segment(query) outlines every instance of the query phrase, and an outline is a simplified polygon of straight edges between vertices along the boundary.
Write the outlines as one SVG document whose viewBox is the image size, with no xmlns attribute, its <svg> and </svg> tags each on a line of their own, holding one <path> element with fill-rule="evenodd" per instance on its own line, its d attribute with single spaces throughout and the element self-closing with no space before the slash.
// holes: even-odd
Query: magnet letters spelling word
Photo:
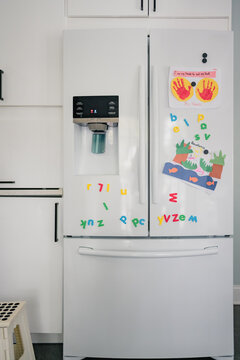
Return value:
<svg viewBox="0 0 240 360">
<path fill-rule="evenodd" d="M 97 227 L 101 227 L 104 226 L 103 220 L 99 220 L 95 221 L 92 219 L 88 219 L 90 220 L 81 220 L 80 225 L 81 226 L 82 226 L 84 230 L 86 227 L 87 226 L 94 226 L 96 222 Z"/>
<path fill-rule="evenodd" d="M 175 222 L 184 221 L 186 220 L 186 216 L 182 214 L 181 215 L 177 214 L 170 214 L 168 215 L 164 214 L 164 215 L 160 217 L 160 216 L 157 217 L 159 222 L 159 225 L 161 225 L 164 223 L 162 222 L 168 223 L 170 221 Z M 195 216 L 191 215 L 188 219 L 188 221 L 189 221 L 197 223 L 197 216 Z"/>
<path fill-rule="evenodd" d="M 145 219 L 141 218 L 140 219 L 138 218 L 133 218 L 131 221 L 135 228 L 136 227 L 139 225 L 143 225 L 141 226 L 145 225 Z M 125 216 L 121 216 L 120 221 L 126 225 L 127 223 L 127 217 Z"/>
</svg>

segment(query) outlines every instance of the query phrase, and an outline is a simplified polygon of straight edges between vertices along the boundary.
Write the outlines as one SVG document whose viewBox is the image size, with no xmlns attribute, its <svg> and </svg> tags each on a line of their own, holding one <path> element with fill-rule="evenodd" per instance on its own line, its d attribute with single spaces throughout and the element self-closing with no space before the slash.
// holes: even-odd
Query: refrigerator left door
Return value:
<svg viewBox="0 0 240 360">
<path fill-rule="evenodd" d="M 62 246 L 61 235 L 62 231 L 61 208 L 61 199 L 57 198 L 46 199 L 40 198 L 0 198 L 0 205 L 0 301 L 26 300 L 29 323 L 31 333 L 52 333 L 56 334 L 62 332 Z M 56 204 L 59 203 L 56 213 Z"/>
<path fill-rule="evenodd" d="M 147 32 L 143 30 L 123 30 L 69 30 L 64 33 L 64 213 L 64 235 L 81 236 L 146 236 L 148 231 L 147 178 Z"/>
</svg>

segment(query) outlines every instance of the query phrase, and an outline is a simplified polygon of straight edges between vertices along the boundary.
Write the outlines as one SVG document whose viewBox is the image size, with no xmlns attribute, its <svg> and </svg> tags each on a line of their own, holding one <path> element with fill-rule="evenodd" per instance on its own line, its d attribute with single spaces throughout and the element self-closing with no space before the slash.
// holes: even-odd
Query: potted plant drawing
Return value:
<svg viewBox="0 0 240 360">
<path fill-rule="evenodd" d="M 180 144 L 176 144 L 176 155 L 173 160 L 174 161 L 180 164 L 181 164 L 187 160 L 188 154 L 193 152 L 192 148 L 191 150 L 190 142 L 186 144 L 183 139 L 182 142 Z"/>
<path fill-rule="evenodd" d="M 214 178 L 216 178 L 221 179 L 222 169 L 223 171 L 224 162 L 226 155 L 224 155 L 223 156 L 222 151 L 220 151 L 218 157 L 214 152 L 214 158 L 209 161 L 213 164 L 212 166 L 212 170 L 210 174 L 208 174 Z"/>
</svg>

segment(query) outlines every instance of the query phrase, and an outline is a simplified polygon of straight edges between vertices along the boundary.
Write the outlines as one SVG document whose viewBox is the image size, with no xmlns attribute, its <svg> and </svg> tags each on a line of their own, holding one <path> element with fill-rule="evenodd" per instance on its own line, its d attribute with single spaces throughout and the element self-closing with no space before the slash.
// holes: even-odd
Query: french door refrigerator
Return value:
<svg viewBox="0 0 240 360">
<path fill-rule="evenodd" d="M 64 358 L 102 357 L 107 358 L 128 358 L 233 357 L 232 280 L 233 186 L 232 41 L 232 32 L 209 31 L 121 29 L 99 30 L 69 30 L 64 33 L 64 270 Z"/>
</svg>

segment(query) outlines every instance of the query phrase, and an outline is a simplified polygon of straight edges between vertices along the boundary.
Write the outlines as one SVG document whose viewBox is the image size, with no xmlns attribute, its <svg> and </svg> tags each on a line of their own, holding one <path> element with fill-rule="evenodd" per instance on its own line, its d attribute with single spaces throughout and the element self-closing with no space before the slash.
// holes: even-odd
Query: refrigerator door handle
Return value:
<svg viewBox="0 0 240 360">
<path fill-rule="evenodd" d="M 203 256 L 214 255 L 218 254 L 218 246 L 209 246 L 211 247 L 206 247 L 202 249 L 181 250 L 151 251 L 134 251 L 130 250 L 126 251 L 120 250 L 101 250 L 95 249 L 88 247 L 79 247 L 78 252 L 81 255 L 88 256 L 103 257 L 126 258 L 177 258 L 188 257 Z"/>
<path fill-rule="evenodd" d="M 156 205 L 159 201 L 159 181 L 158 177 L 159 171 L 159 157 L 158 138 L 159 134 L 158 107 L 158 74 L 156 66 L 153 66 L 152 73 L 152 97 L 153 101 L 152 114 L 152 120 L 151 135 L 153 140 L 152 143 L 152 202 Z"/>
<path fill-rule="evenodd" d="M 139 175 L 138 173 L 139 181 L 139 203 L 144 204 L 146 200 L 146 121 L 145 117 L 146 113 L 145 102 L 146 102 L 145 95 L 145 70 L 143 66 L 140 66 L 139 71 L 139 168 Z"/>
</svg>

